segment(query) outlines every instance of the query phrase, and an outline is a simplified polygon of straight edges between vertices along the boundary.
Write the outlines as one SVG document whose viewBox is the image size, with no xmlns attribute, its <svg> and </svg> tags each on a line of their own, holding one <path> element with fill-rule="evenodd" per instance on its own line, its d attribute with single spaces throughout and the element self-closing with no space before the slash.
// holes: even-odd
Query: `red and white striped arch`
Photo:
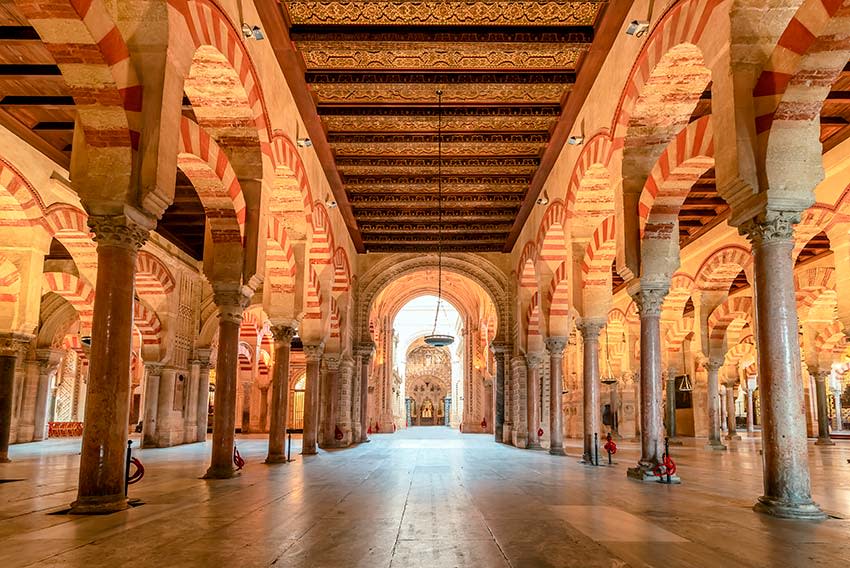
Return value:
<svg viewBox="0 0 850 568">
<path fill-rule="evenodd" d="M 567 242 L 565 229 L 566 225 L 566 207 L 563 201 L 556 198 L 548 207 L 541 222 L 536 239 L 538 254 L 538 259 L 544 262 L 552 268 L 558 265 L 566 258 Z"/>
<path fill-rule="evenodd" d="M 832 267 L 820 266 L 794 273 L 797 307 L 802 319 L 808 316 L 810 310 L 823 297 L 825 292 L 831 292 L 833 297 L 836 283 L 835 276 L 835 272 Z"/>
<path fill-rule="evenodd" d="M 268 220 L 269 232 L 268 237 L 275 244 L 266 248 L 266 285 L 270 286 L 272 294 L 283 294 L 292 293 L 295 289 L 295 285 L 297 268 L 293 252 L 286 229 L 280 218 L 272 215 Z"/>
<path fill-rule="evenodd" d="M 318 322 L 322 321 L 322 303 L 323 299 L 320 281 L 313 265 L 309 265 L 308 274 L 309 279 L 307 284 L 306 305 L 304 320 L 310 320 Z"/>
<path fill-rule="evenodd" d="M 585 143 L 576 163 L 568 186 L 566 198 L 566 218 L 572 218 L 581 213 L 586 212 L 587 207 L 578 207 L 581 200 L 581 195 L 587 192 L 590 198 L 603 192 L 610 192 L 609 168 L 614 149 L 614 145 L 608 131 L 605 130 L 594 135 Z M 606 211 L 602 211 L 596 215 L 606 217 Z"/>
<path fill-rule="evenodd" d="M 718 291 L 729 290 L 734 279 L 743 269 L 751 283 L 752 257 L 749 250 L 737 245 L 730 245 L 714 251 L 703 263 L 697 272 L 695 283 L 700 290 L 714 290 Z"/>
<path fill-rule="evenodd" d="M 312 216 L 312 224 L 313 232 L 310 247 L 310 262 L 313 264 L 327 265 L 332 263 L 332 257 L 335 246 L 330 219 L 324 205 L 317 201 L 314 205 Z"/>
<path fill-rule="evenodd" d="M 334 278 L 332 286 L 332 294 L 339 295 L 349 291 L 351 284 L 351 276 L 348 255 L 342 247 L 337 247 L 334 253 L 333 260 L 334 274 Z"/>
<path fill-rule="evenodd" d="M 236 29 L 228 16 L 216 3 L 209 0 L 168 0 L 168 4 L 182 16 L 186 24 L 190 39 L 196 49 L 205 46 L 213 47 L 226 58 L 229 65 L 235 72 L 244 90 L 251 113 L 250 121 L 258 133 L 261 150 L 264 154 L 271 155 L 272 151 L 269 146 L 271 140 L 268 114 L 266 110 L 259 79 L 254 65 L 244 45 L 241 31 Z M 173 41 L 184 41 L 183 37 L 175 37 Z M 182 32 L 175 31 L 175 35 Z"/>
<path fill-rule="evenodd" d="M 679 351 L 682 347 L 682 343 L 695 331 L 695 321 L 693 317 L 684 318 L 680 317 L 679 319 L 671 321 L 665 323 L 665 339 L 668 349 Z"/>
<path fill-rule="evenodd" d="M 133 306 L 134 324 L 138 330 L 142 339 L 142 343 L 145 348 L 158 347 L 162 346 L 162 324 L 156 312 L 149 306 L 140 300 L 136 300 Z"/>
<path fill-rule="evenodd" d="M 583 287 L 601 287 L 606 288 L 610 285 L 611 267 L 616 255 L 616 221 L 613 215 L 602 221 L 595 230 L 587 247 L 581 267 L 583 274 Z"/>
<path fill-rule="evenodd" d="M 519 276 L 519 282 L 520 288 L 532 291 L 536 291 L 538 286 L 538 281 L 536 268 L 537 252 L 537 248 L 532 242 L 528 242 L 524 247 L 518 263 L 516 272 Z"/>
<path fill-rule="evenodd" d="M 541 310 L 539 304 L 539 292 L 535 292 L 530 301 L 525 316 L 527 334 L 529 338 L 534 337 L 542 337 L 541 322 Z"/>
<path fill-rule="evenodd" d="M 835 321 L 830 324 L 822 328 L 816 335 L 814 341 L 817 352 L 823 354 L 830 353 L 842 348 L 846 345 L 846 336 L 844 332 L 844 326 L 840 321 Z"/>
<path fill-rule="evenodd" d="M 113 149 L 122 148 L 138 149 L 141 128 L 142 86 L 130 57 L 130 51 L 120 31 L 102 0 L 57 0 L 49 2 L 17 0 L 18 6 L 38 33 L 42 41 L 61 70 L 63 79 L 75 101 L 75 108 L 83 130 L 87 146 Z M 129 172 L 130 155 L 125 158 Z"/>
<path fill-rule="evenodd" d="M 684 310 L 688 300 L 692 295 L 695 285 L 693 278 L 683 272 L 678 272 L 673 275 L 668 293 L 662 306 L 662 319 L 674 320 L 682 318 Z"/>
<path fill-rule="evenodd" d="M 43 277 L 43 288 L 45 292 L 54 292 L 69 302 L 76 310 L 80 318 L 82 335 L 90 335 L 92 325 L 95 291 L 86 281 L 71 274 L 63 272 L 44 272 Z"/>
<path fill-rule="evenodd" d="M 751 323 L 751 316 L 753 303 L 751 297 L 747 296 L 735 296 L 728 299 L 713 311 L 708 320 L 709 338 L 713 348 L 719 348 L 725 345 L 727 331 L 731 325 L 736 320 L 741 320 Z"/>
<path fill-rule="evenodd" d="M 208 133 L 196 123 L 183 116 L 180 126 L 180 136 L 178 152 L 178 165 L 191 181 L 203 205 L 210 227 L 212 240 L 216 243 L 241 243 L 244 236 L 246 213 L 246 202 L 238 179 L 226 155 Z"/>
<path fill-rule="evenodd" d="M 792 258 L 795 262 L 799 255 L 812 238 L 821 232 L 829 233 L 837 221 L 834 211 L 829 207 L 821 205 L 815 205 L 802 213 L 800 223 L 794 227 L 794 236 L 795 244 L 792 254 Z"/>
<path fill-rule="evenodd" d="M 275 131 L 268 147 L 268 154 L 271 159 L 276 171 L 276 175 L 284 179 L 291 179 L 301 195 L 301 208 L 308 224 L 312 223 L 312 216 L 313 200 L 309 180 L 303 163 L 296 147 L 286 135 L 279 131 Z"/>
<path fill-rule="evenodd" d="M 651 236 L 658 232 L 659 227 L 646 226 L 648 221 L 657 216 L 659 221 L 666 224 L 671 217 L 677 216 L 691 188 L 702 175 L 714 165 L 713 131 L 710 114 L 690 123 L 676 135 L 662 153 L 650 173 L 640 197 L 639 208 L 642 234 L 647 230 Z"/>
<path fill-rule="evenodd" d="M 552 335 L 565 335 L 569 333 L 572 312 L 571 308 L 569 282 L 569 264 L 566 262 L 562 262 L 555 271 L 551 280 L 547 296 L 548 312 L 548 328 Z"/>
<path fill-rule="evenodd" d="M 338 339 L 340 336 L 340 316 L 339 307 L 335 298 L 332 296 L 329 303 L 329 327 L 328 334 L 331 339 Z"/>
<path fill-rule="evenodd" d="M 0 157 L 0 189 L 5 190 L 0 193 L 0 226 L 8 227 L 31 226 L 39 223 L 44 215 L 45 207 L 37 191 L 15 167 L 9 162 Z"/>
<path fill-rule="evenodd" d="M 170 271 L 158 258 L 146 251 L 140 251 L 137 257 L 135 283 L 136 290 L 141 294 L 145 295 L 150 294 L 164 296 L 170 293 L 175 287 L 175 281 Z"/>
<path fill-rule="evenodd" d="M 16 265 L 4 256 L 0 255 L 0 302 L 16 303 L 20 294 L 20 274 Z"/>
</svg>

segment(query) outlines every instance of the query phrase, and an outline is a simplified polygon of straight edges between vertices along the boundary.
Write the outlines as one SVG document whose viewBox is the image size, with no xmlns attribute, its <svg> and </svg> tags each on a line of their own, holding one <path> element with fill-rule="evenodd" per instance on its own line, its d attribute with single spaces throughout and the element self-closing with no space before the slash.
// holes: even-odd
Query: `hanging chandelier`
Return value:
<svg viewBox="0 0 850 568">
<path fill-rule="evenodd" d="M 427 344 L 434 347 L 443 347 L 451 345 L 454 341 L 454 337 L 450 335 L 442 334 L 437 333 L 437 324 L 442 301 L 442 90 L 437 89 L 436 93 L 438 98 L 438 176 L 437 176 L 438 188 L 438 301 L 435 313 L 434 324 L 431 334 L 425 336 L 424 341 Z"/>
<path fill-rule="evenodd" d="M 605 372 L 601 378 L 601 382 L 606 385 L 611 385 L 617 383 L 618 381 L 617 377 L 613 373 L 610 361 L 610 353 L 609 326 L 606 322 L 605 331 L 605 339 L 606 347 L 605 345 L 606 357 L 606 367 Z"/>
</svg>

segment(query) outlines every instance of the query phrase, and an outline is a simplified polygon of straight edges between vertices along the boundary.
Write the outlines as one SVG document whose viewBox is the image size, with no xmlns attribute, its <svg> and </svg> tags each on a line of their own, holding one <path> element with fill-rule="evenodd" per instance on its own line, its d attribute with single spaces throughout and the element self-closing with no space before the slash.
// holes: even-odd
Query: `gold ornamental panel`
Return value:
<svg viewBox="0 0 850 568">
<path fill-rule="evenodd" d="M 563 94 L 571 86 L 567 84 L 459 84 L 444 85 L 387 83 L 381 84 L 366 84 L 340 83 L 338 84 L 312 84 L 311 88 L 318 98 L 319 104 L 358 103 L 365 104 L 390 104 L 433 103 L 436 89 L 443 90 L 443 104 L 491 103 L 504 104 L 558 104 Z"/>
<path fill-rule="evenodd" d="M 403 184 L 391 183 L 357 184 L 345 183 L 345 189 L 352 194 L 386 193 L 405 194 L 437 193 L 438 188 L 436 183 L 417 183 Z M 523 194 L 528 187 L 528 183 L 507 185 L 501 184 L 448 184 L 443 181 L 442 192 L 447 194 L 458 193 L 508 193 Z"/>
<path fill-rule="evenodd" d="M 437 131 L 438 116 L 387 116 L 373 115 L 363 116 L 341 115 L 323 115 L 323 120 L 329 131 L 348 132 L 422 132 Z M 458 132 L 477 131 L 545 131 L 556 122 L 556 117 L 539 115 L 519 116 L 444 116 L 442 120 L 443 131 L 454 131 Z"/>
<path fill-rule="evenodd" d="M 367 164 L 358 164 L 356 165 L 339 165 L 338 170 L 344 175 L 417 175 L 424 174 L 437 175 L 437 166 L 397 165 Z M 537 169 L 536 165 L 494 166 L 471 165 L 445 166 L 441 169 L 444 175 L 473 175 L 477 174 L 488 175 L 533 175 Z"/>
<path fill-rule="evenodd" d="M 336 156 L 436 156 L 438 152 L 437 144 L 430 142 L 402 142 L 380 143 L 340 142 L 331 144 Z M 461 156 L 465 155 L 482 156 L 537 155 L 545 145 L 538 142 L 465 142 L 461 143 L 442 143 L 442 152 L 443 156 Z"/>
<path fill-rule="evenodd" d="M 509 25 L 564 26 L 593 25 L 601 7 L 606 3 L 602 0 L 578 1 L 473 0 L 467 1 L 435 0 L 414 1 L 394 0 L 293 0 L 286 2 L 291 20 L 296 25 L 488 25 L 505 26 Z"/>
<path fill-rule="evenodd" d="M 298 45 L 309 70 L 344 69 L 348 70 L 427 69 L 505 70 L 528 69 L 575 69 L 580 55 L 588 49 L 588 44 L 475 42 L 459 43 L 410 42 L 405 43 L 382 41 L 354 42 L 326 41 L 301 41 Z"/>
</svg>

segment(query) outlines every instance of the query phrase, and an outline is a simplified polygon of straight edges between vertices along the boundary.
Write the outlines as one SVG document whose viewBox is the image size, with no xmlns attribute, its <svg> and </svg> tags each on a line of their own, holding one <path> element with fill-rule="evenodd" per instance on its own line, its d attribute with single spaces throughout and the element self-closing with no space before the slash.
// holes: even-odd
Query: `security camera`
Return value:
<svg viewBox="0 0 850 568">
<path fill-rule="evenodd" d="M 329 199 L 326 203 L 327 207 L 332 209 L 337 207 L 337 203 L 335 200 L 331 199 Z"/>
<path fill-rule="evenodd" d="M 536 203 L 539 205 L 546 205 L 550 202 L 546 196 L 541 196 L 537 198 Z"/>
<path fill-rule="evenodd" d="M 644 20 L 633 20 L 629 25 L 626 31 L 627 34 L 636 37 L 642 37 L 649 29 L 649 22 Z"/>
<path fill-rule="evenodd" d="M 579 145 L 583 144 L 584 140 L 584 136 L 570 136 L 568 139 L 568 144 L 571 145 Z"/>
<path fill-rule="evenodd" d="M 296 143 L 298 147 L 304 148 L 312 146 L 312 142 L 310 138 L 308 137 L 304 137 L 306 138 L 301 138 L 297 139 Z"/>
<path fill-rule="evenodd" d="M 243 23 L 241 29 L 243 36 L 247 39 L 264 40 L 264 34 L 259 26 L 251 26 L 247 23 Z"/>
</svg>

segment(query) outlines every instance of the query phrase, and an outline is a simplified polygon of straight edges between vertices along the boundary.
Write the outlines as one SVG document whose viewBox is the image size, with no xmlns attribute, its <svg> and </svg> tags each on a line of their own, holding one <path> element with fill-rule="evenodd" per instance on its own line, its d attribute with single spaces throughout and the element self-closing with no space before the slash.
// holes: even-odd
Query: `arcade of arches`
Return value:
<svg viewBox="0 0 850 568">
<path fill-rule="evenodd" d="M 609 434 L 622 448 L 616 486 L 631 500 L 654 495 L 667 440 L 680 465 L 664 495 L 688 495 L 689 476 L 731 476 L 733 455 L 748 456 L 762 491 L 731 485 L 717 493 L 753 505 L 752 519 L 803 519 L 829 528 L 828 514 L 850 515 L 848 485 L 812 470 L 845 461 L 850 437 L 850 93 L 850 1 L 846 0 L 548 0 L 544 1 L 272 0 L 122 0 L 118 2 L 4 0 L 0 5 L 0 463 L 0 481 L 32 478 L 60 455 L 80 455 L 60 477 L 74 488 L 47 502 L 80 515 L 126 511 L 125 470 L 128 438 L 155 464 L 165 456 L 190 456 L 191 462 L 155 474 L 157 482 L 202 475 L 210 488 L 237 484 L 233 451 L 237 440 L 272 479 L 293 483 L 290 471 L 345 475 L 347 459 L 361 464 L 433 437 L 470 453 L 454 461 L 417 454 L 446 468 L 504 460 L 518 480 L 533 467 L 592 492 L 593 462 Z M 567 565 L 568 549 L 547 560 L 522 561 L 490 526 L 501 555 L 487 562 L 468 550 L 427 565 Z M 597 497 L 567 503 L 538 494 L 572 512 L 562 530 L 581 531 L 577 507 L 593 517 Z M 704 564 L 761 565 L 759 559 L 711 549 Z M 0 518 L 43 515 L 44 506 L 3 503 Z M 658 556 L 633 556 L 611 545 L 612 562 L 649 566 Z M 456 338 L 450 347 L 427 346 L 440 294 L 437 331 Z M 460 472 L 429 483 L 451 495 Z M 287 429 L 294 430 L 293 447 L 304 467 L 287 462 Z M 626 523 L 653 523 L 635 501 Z M 695 539 L 667 525 L 669 538 Z"/>
</svg>

